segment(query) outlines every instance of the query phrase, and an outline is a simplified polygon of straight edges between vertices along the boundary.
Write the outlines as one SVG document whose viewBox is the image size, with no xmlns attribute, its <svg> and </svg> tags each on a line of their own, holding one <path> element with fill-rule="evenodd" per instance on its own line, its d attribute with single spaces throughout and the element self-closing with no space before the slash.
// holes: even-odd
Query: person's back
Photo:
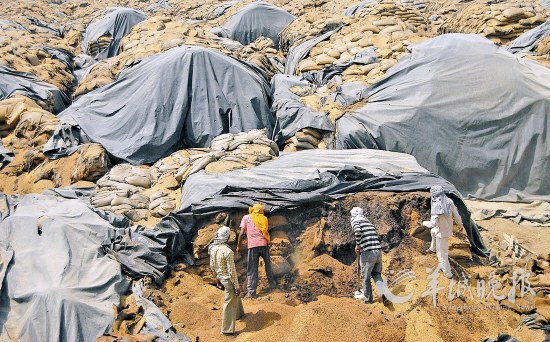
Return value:
<svg viewBox="0 0 550 342">
<path fill-rule="evenodd" d="M 238 287 L 238 282 L 235 271 L 234 278 L 236 279 L 231 279 L 233 271 L 231 263 L 234 259 L 234 253 L 226 244 L 222 244 L 213 246 L 210 251 L 210 265 L 211 269 L 215 274 L 216 278 L 222 280 L 231 280 Z"/>
<path fill-rule="evenodd" d="M 363 208 L 355 207 L 350 211 L 351 217 L 351 225 L 353 230 L 356 243 L 356 252 L 360 253 L 359 257 L 362 271 L 362 284 L 365 303 L 373 303 L 372 287 L 370 281 L 371 276 L 374 280 L 379 294 L 384 301 L 385 295 L 383 281 L 381 274 L 382 270 L 382 257 L 381 246 L 378 234 L 374 226 L 363 214 Z"/>
<path fill-rule="evenodd" d="M 277 287 L 272 271 L 269 249 L 270 238 L 268 230 L 268 220 L 264 213 L 263 205 L 256 204 L 249 209 L 249 214 L 242 218 L 240 226 L 241 230 L 238 238 L 237 249 L 238 254 L 243 240 L 246 236 L 248 249 L 247 258 L 247 297 L 252 298 L 256 297 L 256 293 L 259 277 L 258 270 L 259 260 L 260 256 L 264 261 L 266 274 L 271 288 Z"/>
<path fill-rule="evenodd" d="M 242 219 L 240 227 L 246 230 L 247 244 L 248 248 L 264 246 L 267 246 L 268 243 L 260 230 L 255 224 L 250 214 L 246 214 Z"/>
<path fill-rule="evenodd" d="M 369 221 L 363 217 L 353 220 L 352 221 L 352 226 L 356 240 L 356 242 L 360 247 L 361 251 L 381 249 L 381 247 L 378 234 L 373 224 Z"/>
</svg>

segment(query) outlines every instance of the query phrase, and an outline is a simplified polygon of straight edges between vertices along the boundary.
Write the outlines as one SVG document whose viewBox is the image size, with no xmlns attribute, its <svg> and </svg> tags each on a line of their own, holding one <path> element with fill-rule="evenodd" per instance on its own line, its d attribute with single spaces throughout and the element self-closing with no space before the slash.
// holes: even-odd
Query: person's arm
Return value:
<svg viewBox="0 0 550 342">
<path fill-rule="evenodd" d="M 423 221 L 422 225 L 428 228 L 433 228 L 437 226 L 438 226 L 438 215 L 431 215 L 431 217 L 430 221 Z"/>
<path fill-rule="evenodd" d="M 456 207 L 452 202 L 451 204 L 451 208 L 452 212 L 453 220 L 458 227 L 463 227 L 463 223 Z"/>
<path fill-rule="evenodd" d="M 227 264 L 227 269 L 234 287 L 236 295 L 237 294 L 239 293 L 239 285 L 237 273 L 234 260 L 234 255 L 232 251 L 228 256 L 226 260 Z"/>
<path fill-rule="evenodd" d="M 246 235 L 246 228 L 241 224 L 240 230 L 237 241 L 236 253 L 238 254 L 240 253 L 240 249 L 243 240 Z"/>
</svg>

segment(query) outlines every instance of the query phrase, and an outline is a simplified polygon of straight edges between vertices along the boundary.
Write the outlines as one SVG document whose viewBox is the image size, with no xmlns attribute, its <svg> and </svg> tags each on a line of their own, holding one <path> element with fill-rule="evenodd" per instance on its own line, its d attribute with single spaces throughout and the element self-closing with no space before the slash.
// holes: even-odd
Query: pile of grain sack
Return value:
<svg viewBox="0 0 550 342">
<path fill-rule="evenodd" d="M 75 92 L 75 96 L 79 96 L 113 82 L 122 70 L 138 60 L 157 54 L 182 45 L 200 46 L 213 49 L 244 61 L 253 63 L 266 72 L 269 77 L 282 70 L 284 63 L 284 55 L 275 49 L 271 39 L 260 37 L 254 42 L 246 46 L 230 40 L 220 38 L 211 33 L 207 27 L 204 28 L 197 24 L 192 25 L 185 21 L 163 16 L 153 16 L 136 25 L 132 29 L 121 41 L 119 55 L 96 63 L 89 72 L 80 82 Z M 230 46 L 232 51 L 225 47 Z"/>
<path fill-rule="evenodd" d="M 151 217 L 161 218 L 176 208 L 180 194 L 179 189 L 188 177 L 203 170 L 207 173 L 222 173 L 237 169 L 254 167 L 277 156 L 279 152 L 276 144 L 266 136 L 266 130 L 251 130 L 246 133 L 231 134 L 231 133 L 221 135 L 212 141 L 210 148 L 194 149 L 189 149 L 178 151 L 169 156 L 158 161 L 152 166 L 136 166 L 128 164 L 120 164 L 114 167 L 103 177 L 97 181 L 97 187 L 91 198 L 91 204 L 95 207 L 125 215 L 134 222 L 147 220 Z"/>
<path fill-rule="evenodd" d="M 198 27 L 194 27 L 181 20 L 174 20 L 173 18 L 161 16 L 156 16 L 149 18 L 134 26 L 132 29 L 121 41 L 118 55 L 99 62 L 94 65 L 89 72 L 80 82 L 78 87 L 75 92 L 75 96 L 79 96 L 110 83 L 113 82 L 120 72 L 129 65 L 140 59 L 148 57 L 158 53 L 164 52 L 172 48 L 183 45 L 192 45 L 212 48 L 224 52 L 228 52 L 224 48 L 212 39 L 213 35 L 205 31 Z"/>
<path fill-rule="evenodd" d="M 100 144 L 86 144 L 79 148 L 76 152 L 69 156 L 54 160 L 47 159 L 42 152 L 42 147 L 48 140 L 57 127 L 59 122 L 56 116 L 40 107 L 33 101 L 23 96 L 16 96 L 0 102 L 0 135 L 4 148 L 13 153 L 13 160 L 8 164 L 0 169 L 0 191 L 8 193 L 25 193 L 40 192 L 45 189 L 67 186 L 83 181 L 80 185 L 88 186 L 108 171 L 109 161 L 105 151 Z"/>
<path fill-rule="evenodd" d="M 476 3 L 463 7 L 455 14 L 447 19 L 444 24 L 440 26 L 439 33 L 476 33 L 484 36 L 496 43 L 501 45 L 506 44 L 516 38 L 524 32 L 537 26 L 545 22 L 548 13 L 546 9 L 536 2 L 515 1 L 513 2 L 501 3 L 497 2 L 493 3 L 486 2 Z"/>
<path fill-rule="evenodd" d="M 4 65 L 15 70 L 34 74 L 39 79 L 55 86 L 63 92 L 69 95 L 72 91 L 74 86 L 74 78 L 72 74 L 72 68 L 54 55 L 51 54 L 51 50 L 43 49 L 46 45 L 52 48 L 69 50 L 69 47 L 64 40 L 56 36 L 52 36 L 50 32 L 30 22 L 29 19 L 20 17 L 17 24 L 12 21 L 4 21 L 0 20 L 0 65 Z M 24 25 L 18 24 L 20 21 Z"/>
<path fill-rule="evenodd" d="M 341 72 L 341 78 L 332 80 L 322 86 L 316 85 L 289 88 L 293 93 L 300 97 L 300 101 L 314 112 L 324 112 L 333 124 L 351 108 L 335 101 L 334 95 L 339 85 L 346 84 L 359 84 L 364 87 L 368 86 L 382 79 L 388 70 L 397 63 L 400 59 L 409 54 L 407 47 L 426 39 L 434 35 L 428 31 L 429 26 L 419 10 L 393 3 L 383 2 L 368 5 L 355 14 L 354 18 L 335 16 L 333 23 L 336 27 L 339 23 L 344 26 L 325 40 L 320 42 L 311 49 L 307 57 L 298 63 L 296 73 L 300 75 L 329 69 L 337 65 L 344 65 Z M 285 141 L 285 151 L 293 151 L 316 148 L 328 148 L 322 132 L 310 128 L 306 128 L 297 132 L 295 136 Z M 374 51 L 375 58 L 370 63 L 349 63 L 356 57 Z M 287 27 L 285 34 L 290 34 L 293 23 Z M 319 22 L 313 31 L 322 30 L 322 26 Z"/>
</svg>

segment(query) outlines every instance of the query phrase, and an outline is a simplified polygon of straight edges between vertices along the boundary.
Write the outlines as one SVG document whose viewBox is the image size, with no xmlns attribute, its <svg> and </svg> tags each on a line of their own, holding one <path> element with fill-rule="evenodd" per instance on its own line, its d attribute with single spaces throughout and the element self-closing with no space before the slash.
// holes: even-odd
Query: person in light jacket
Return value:
<svg viewBox="0 0 550 342">
<path fill-rule="evenodd" d="M 234 261 L 234 253 L 227 244 L 230 234 L 230 228 L 222 225 L 217 232 L 213 243 L 209 246 L 208 251 L 210 258 L 210 267 L 216 278 L 218 287 L 224 289 L 224 298 L 221 333 L 225 335 L 233 335 L 235 331 L 235 321 L 244 316 L 243 304 L 239 295 L 240 293 L 238 279 Z"/>
<path fill-rule="evenodd" d="M 451 269 L 448 256 L 448 240 L 453 234 L 453 220 L 458 226 L 462 226 L 462 222 L 455 205 L 445 194 L 442 186 L 433 186 L 430 188 L 431 198 L 431 217 L 430 221 L 423 221 L 423 225 L 430 229 L 432 239 L 430 247 L 427 251 L 432 253 L 436 252 L 440 269 L 441 269 L 447 278 L 452 278 Z"/>
</svg>

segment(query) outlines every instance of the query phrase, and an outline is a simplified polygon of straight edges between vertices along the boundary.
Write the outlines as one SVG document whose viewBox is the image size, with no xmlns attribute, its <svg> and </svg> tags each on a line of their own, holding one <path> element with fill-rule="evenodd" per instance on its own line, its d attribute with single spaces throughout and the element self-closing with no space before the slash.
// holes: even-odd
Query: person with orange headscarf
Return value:
<svg viewBox="0 0 550 342">
<path fill-rule="evenodd" d="M 249 208 L 249 214 L 243 217 L 240 226 L 241 230 L 238 239 L 236 253 L 240 253 L 240 247 L 244 238 L 246 237 L 248 250 L 247 261 L 247 293 L 246 297 L 253 298 L 257 296 L 256 291 L 259 277 L 258 270 L 260 255 L 264 261 L 266 274 L 271 288 L 277 287 L 272 271 L 269 248 L 270 240 L 268 229 L 268 220 L 264 213 L 264 208 L 262 204 L 256 204 Z"/>
</svg>

